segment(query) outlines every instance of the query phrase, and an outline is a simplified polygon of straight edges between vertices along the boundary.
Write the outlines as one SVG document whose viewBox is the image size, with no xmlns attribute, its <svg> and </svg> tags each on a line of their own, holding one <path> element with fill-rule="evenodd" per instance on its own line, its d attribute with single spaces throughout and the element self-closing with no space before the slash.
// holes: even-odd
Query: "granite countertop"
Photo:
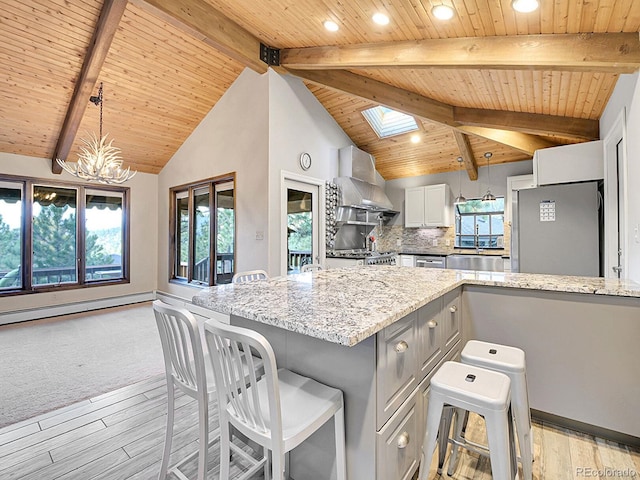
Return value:
<svg viewBox="0 0 640 480">
<path fill-rule="evenodd" d="M 456 249 L 448 248 L 426 247 L 424 248 L 404 248 L 399 251 L 400 254 L 407 255 L 421 255 L 438 256 L 461 255 L 470 255 L 493 256 L 500 256 L 504 258 L 509 258 L 509 255 L 502 249 L 489 249 L 480 251 L 479 253 L 472 249 Z"/>
<path fill-rule="evenodd" d="M 640 285 L 630 282 L 599 278 L 499 272 L 484 272 L 390 266 L 362 266 L 324 270 L 274 278 L 270 280 L 217 286 L 205 289 L 193 297 L 193 304 L 225 314 L 232 314 L 346 346 L 353 346 L 415 310 L 461 285 L 479 285 L 587 294 L 634 297 L 640 298 Z"/>
<path fill-rule="evenodd" d="M 398 253 L 406 255 L 420 255 L 441 256 L 446 256 L 454 252 L 450 249 L 426 248 L 420 249 L 403 249 Z"/>
</svg>

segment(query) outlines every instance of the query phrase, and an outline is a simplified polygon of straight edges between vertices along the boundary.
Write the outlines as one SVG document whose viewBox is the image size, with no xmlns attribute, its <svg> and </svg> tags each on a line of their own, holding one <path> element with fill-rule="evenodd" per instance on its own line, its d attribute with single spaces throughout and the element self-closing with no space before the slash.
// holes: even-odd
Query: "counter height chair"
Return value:
<svg viewBox="0 0 640 480">
<path fill-rule="evenodd" d="M 323 269 L 322 265 L 314 263 L 310 264 L 306 264 L 302 266 L 300 271 L 303 272 L 314 271 L 318 271 Z"/>
<path fill-rule="evenodd" d="M 330 387 L 285 369 L 277 369 L 274 351 L 265 337 L 255 331 L 221 323 L 215 320 L 208 320 L 205 324 L 205 336 L 213 365 L 218 392 L 220 427 L 221 431 L 220 479 L 229 479 L 230 455 L 232 450 L 253 464 L 241 478 L 245 479 L 264 468 L 265 479 L 285 480 L 285 455 L 300 444 L 333 417 L 335 429 L 335 441 L 337 480 L 346 480 L 346 464 L 343 395 L 341 390 Z M 247 384 L 235 381 L 234 373 L 241 362 L 251 363 L 251 357 L 245 361 L 246 353 L 252 350 L 264 361 L 264 375 L 260 380 L 250 375 Z M 262 446 L 264 450 L 263 458 L 256 460 L 229 441 L 229 426 L 234 427 L 251 440 Z M 268 463 L 271 456 L 271 469 Z"/>
<path fill-rule="evenodd" d="M 186 479 L 179 468 L 198 454 L 198 480 L 202 480 L 206 477 L 207 453 L 209 445 L 209 426 L 208 407 L 209 401 L 215 398 L 215 386 L 212 370 L 206 366 L 209 362 L 205 362 L 203 345 L 197 321 L 193 315 L 185 309 L 175 307 L 157 300 L 152 303 L 162 345 L 165 365 L 168 399 L 168 413 L 163 455 L 158 480 L 164 480 L 169 473 L 174 473 L 178 478 Z M 198 408 L 199 440 L 199 449 L 176 464 L 168 473 L 168 467 L 171 451 L 173 433 L 175 396 L 174 387 L 177 387 L 187 395 L 197 400 Z"/>
<path fill-rule="evenodd" d="M 252 271 L 239 272 L 233 275 L 232 279 L 232 283 L 242 283 L 251 281 L 264 280 L 269 280 L 269 276 L 266 271 L 262 270 L 250 270 Z"/>
</svg>

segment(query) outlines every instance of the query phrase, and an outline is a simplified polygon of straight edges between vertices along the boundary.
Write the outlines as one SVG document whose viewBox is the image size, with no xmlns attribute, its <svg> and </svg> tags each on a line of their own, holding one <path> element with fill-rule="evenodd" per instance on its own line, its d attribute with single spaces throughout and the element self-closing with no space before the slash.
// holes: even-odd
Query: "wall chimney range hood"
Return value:
<svg viewBox="0 0 640 480">
<path fill-rule="evenodd" d="M 393 211 L 393 205 L 379 185 L 375 184 L 376 176 L 374 157 L 352 145 L 339 149 L 339 176 L 333 180 L 340 190 L 340 194 L 338 206 L 345 207 L 358 208 L 373 211 L 397 213 Z"/>
</svg>

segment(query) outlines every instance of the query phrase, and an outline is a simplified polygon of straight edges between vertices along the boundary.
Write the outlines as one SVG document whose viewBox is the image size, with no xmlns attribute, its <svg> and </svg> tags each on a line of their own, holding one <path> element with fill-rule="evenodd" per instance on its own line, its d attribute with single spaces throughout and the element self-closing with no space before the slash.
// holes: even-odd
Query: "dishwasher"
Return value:
<svg viewBox="0 0 640 480">
<path fill-rule="evenodd" d="M 442 269 L 446 268 L 446 256 L 435 256 L 419 255 L 415 255 L 415 267 L 428 268 L 438 268 Z"/>
</svg>

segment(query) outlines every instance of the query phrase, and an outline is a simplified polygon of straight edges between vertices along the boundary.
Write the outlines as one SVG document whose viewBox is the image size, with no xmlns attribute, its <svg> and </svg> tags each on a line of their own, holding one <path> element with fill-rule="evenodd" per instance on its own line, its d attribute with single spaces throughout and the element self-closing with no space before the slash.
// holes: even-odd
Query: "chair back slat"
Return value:
<svg viewBox="0 0 640 480">
<path fill-rule="evenodd" d="M 184 309 L 177 308 L 158 301 L 154 301 L 153 307 L 160 336 L 165 360 L 166 373 L 174 378 L 179 385 L 191 391 L 198 391 L 198 385 L 201 385 L 206 393 L 206 376 L 204 368 L 203 351 L 197 321 L 190 312 Z"/>
<path fill-rule="evenodd" d="M 221 410 L 226 408 L 236 420 L 253 430 L 269 436 L 271 431 L 276 437 L 281 436 L 282 429 L 279 392 L 275 386 L 277 382 L 277 369 L 273 350 L 265 338 L 257 332 L 221 323 L 215 320 L 208 320 L 205 326 L 205 336 L 213 366 Z M 263 361 L 264 375 L 261 381 L 267 381 L 268 405 L 262 405 L 258 393 L 258 379 L 256 373 L 255 355 Z M 263 411 L 268 411 L 268 419 L 264 418 Z"/>
<path fill-rule="evenodd" d="M 265 280 L 269 280 L 269 277 L 266 271 L 262 270 L 250 270 L 252 271 L 239 272 L 235 274 L 232 278 L 232 283 L 241 283 L 254 281 Z"/>
</svg>

